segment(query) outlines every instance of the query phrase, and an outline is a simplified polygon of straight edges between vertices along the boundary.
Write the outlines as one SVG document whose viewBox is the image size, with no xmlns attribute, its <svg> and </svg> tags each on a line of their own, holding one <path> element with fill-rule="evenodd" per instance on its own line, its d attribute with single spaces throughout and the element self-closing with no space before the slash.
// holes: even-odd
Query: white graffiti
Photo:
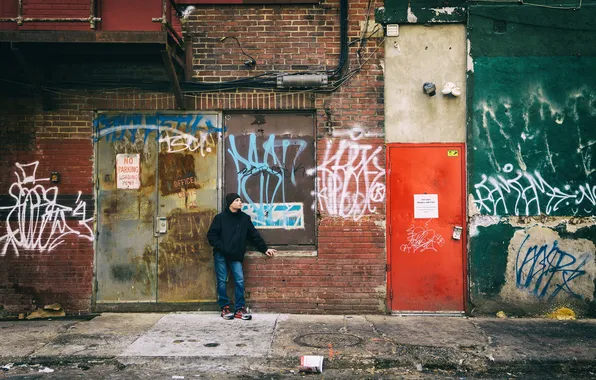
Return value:
<svg viewBox="0 0 596 380">
<path fill-rule="evenodd" d="M 373 149 L 374 146 L 347 140 L 340 140 L 338 144 L 334 144 L 330 139 L 327 144 L 325 155 L 321 163 L 317 168 L 318 176 L 317 180 L 318 198 L 320 209 L 331 215 L 358 220 L 366 214 L 372 214 L 376 212 L 375 203 L 382 203 L 385 199 L 386 188 L 383 179 L 385 172 L 379 161 L 379 153 L 383 150 L 380 146 Z"/>
<path fill-rule="evenodd" d="M 414 252 L 422 252 L 428 250 L 437 251 L 437 246 L 440 247 L 444 246 L 445 241 L 441 234 L 436 233 L 434 230 L 429 228 L 428 225 L 431 220 L 428 220 L 424 226 L 410 226 L 407 231 L 407 243 L 400 246 L 400 250 L 407 253 Z"/>
<path fill-rule="evenodd" d="M 497 215 L 537 215 L 544 214 L 548 215 L 561 209 L 569 208 L 573 215 L 577 214 L 579 207 L 583 207 L 585 212 L 590 212 L 592 207 L 596 206 L 596 185 L 592 186 L 590 184 L 580 185 L 573 189 L 570 185 L 566 185 L 561 189 L 548 183 L 537 170 L 531 173 L 518 170 L 513 174 L 512 165 L 508 164 L 504 166 L 505 173 L 511 173 L 507 178 L 505 175 L 481 176 L 481 182 L 474 185 L 475 191 L 475 204 L 481 213 Z"/>
<path fill-rule="evenodd" d="M 223 129 L 214 126 L 216 121 L 213 115 L 194 115 L 190 114 L 182 115 L 168 115 L 118 114 L 114 115 L 100 114 L 94 122 L 97 134 L 96 141 L 103 139 L 114 142 L 126 140 L 133 144 L 137 141 L 142 141 L 142 144 L 146 144 L 148 139 L 153 132 L 157 133 L 155 138 L 160 144 L 162 152 L 172 153 L 181 152 L 198 152 L 203 156 L 213 151 L 217 144 L 217 140 L 220 136 Z"/>
<path fill-rule="evenodd" d="M 334 138 L 349 138 L 354 141 L 359 140 L 363 138 L 383 138 L 385 134 L 381 132 L 377 132 L 366 130 L 360 126 L 356 126 L 350 129 L 340 129 L 331 131 Z"/>
<path fill-rule="evenodd" d="M 15 164 L 19 171 L 14 172 L 18 180 L 9 187 L 9 196 L 14 199 L 15 205 L 0 207 L 0 210 L 7 210 L 6 225 L 6 234 L 0 237 L 0 255 L 4 256 L 11 247 L 18 257 L 19 249 L 34 250 L 41 252 L 50 252 L 64 242 L 65 237 L 71 235 L 88 240 L 93 242 L 93 233 L 90 224 L 94 217 L 87 217 L 86 202 L 81 200 L 80 190 L 74 208 L 57 203 L 58 188 L 54 186 L 45 188 L 41 183 L 49 182 L 49 178 L 37 178 L 36 173 L 39 161 L 26 164 Z M 67 217 L 77 219 L 81 231 L 71 228 L 66 221 Z"/>
<path fill-rule="evenodd" d="M 475 110 L 481 114 L 477 132 L 482 134 L 486 142 L 487 153 L 490 163 L 497 172 L 501 171 L 502 166 L 495 152 L 495 146 L 507 147 L 511 153 L 507 156 L 514 158 L 517 164 L 523 171 L 527 170 L 524 156 L 539 148 L 544 154 L 544 165 L 554 173 L 558 170 L 554 158 L 558 153 L 552 151 L 559 146 L 559 141 L 549 141 L 549 132 L 565 126 L 569 129 L 568 136 L 570 141 L 577 140 L 577 154 L 586 177 L 596 171 L 592 164 L 593 147 L 596 141 L 587 139 L 583 135 L 587 131 L 582 125 L 590 125 L 590 120 L 579 120 L 596 116 L 596 97 L 591 89 L 584 87 L 570 92 L 565 96 L 561 96 L 562 101 L 555 101 L 547 96 L 542 86 L 538 85 L 528 91 L 528 95 L 521 103 L 510 98 L 502 97 L 497 100 L 479 101 Z M 541 128 L 534 128 L 539 124 Z"/>
<path fill-rule="evenodd" d="M 178 130 L 174 128 L 151 125 L 126 125 L 122 126 L 116 126 L 103 129 L 99 133 L 99 138 L 119 132 L 128 131 L 132 131 L 138 137 L 139 130 L 142 128 L 146 131 L 158 131 L 159 135 L 158 140 L 160 144 L 164 144 L 165 148 L 165 152 L 169 153 L 184 152 L 198 152 L 203 156 L 211 152 L 217 143 L 215 138 L 212 133 L 201 131 L 197 131 L 198 137 L 192 135 Z"/>
</svg>

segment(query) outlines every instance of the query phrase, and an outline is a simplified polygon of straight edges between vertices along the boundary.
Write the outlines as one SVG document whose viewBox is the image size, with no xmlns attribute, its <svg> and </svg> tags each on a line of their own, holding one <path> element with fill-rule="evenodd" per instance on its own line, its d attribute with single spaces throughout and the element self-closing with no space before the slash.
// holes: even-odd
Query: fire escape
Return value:
<svg viewBox="0 0 596 380">
<path fill-rule="evenodd" d="M 3 58 L 0 64 L 0 88 L 18 91 L 24 87 L 32 90 L 41 101 L 44 109 L 52 109 L 52 92 L 65 89 L 80 89 L 139 88 L 152 91 L 173 91 L 178 109 L 184 109 L 184 104 L 180 83 L 188 74 L 189 65 L 185 53 L 185 43 L 181 31 L 181 25 L 176 13 L 181 8 L 172 0 L 3 0 L 0 4 L 0 54 Z"/>
</svg>

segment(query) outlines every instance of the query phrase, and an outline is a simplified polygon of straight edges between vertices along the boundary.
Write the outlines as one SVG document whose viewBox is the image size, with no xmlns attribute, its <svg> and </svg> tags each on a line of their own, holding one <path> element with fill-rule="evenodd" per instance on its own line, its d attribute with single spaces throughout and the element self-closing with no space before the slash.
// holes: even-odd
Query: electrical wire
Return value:
<svg viewBox="0 0 596 380">
<path fill-rule="evenodd" d="M 583 0 L 579 0 L 579 5 L 572 7 L 565 7 L 553 6 L 542 4 L 524 2 L 523 0 L 473 0 L 470 2 L 477 3 L 510 3 L 508 4 L 518 3 L 524 5 L 546 8 L 550 9 L 567 10 L 579 10 L 582 6 Z"/>
<path fill-rule="evenodd" d="M 216 82 L 185 82 L 180 84 L 185 94 L 196 92 L 218 92 L 242 89 L 252 89 L 259 90 L 275 88 L 277 92 L 295 93 L 294 89 L 277 89 L 277 76 L 282 75 L 290 75 L 327 73 L 330 80 L 331 86 L 326 89 L 316 89 L 311 88 L 299 91 L 296 93 L 319 91 L 327 92 L 334 91 L 355 75 L 370 58 L 362 62 L 361 56 L 358 57 L 359 67 L 342 74 L 348 58 L 348 48 L 351 43 L 348 42 L 348 18 L 349 0 L 340 0 L 340 55 L 337 67 L 331 70 L 315 71 L 306 71 L 289 73 L 271 71 L 260 74 L 228 81 Z M 43 88 L 49 91 L 74 89 L 81 86 L 88 87 L 110 88 L 115 90 L 132 88 L 153 91 L 168 91 L 171 87 L 171 83 L 166 81 L 145 83 L 133 82 L 124 82 L 120 80 L 101 80 L 91 82 L 71 81 L 61 82 L 68 84 L 72 88 L 67 88 L 55 86 L 44 86 Z M 367 26 L 357 41 L 361 44 L 357 54 L 360 55 L 368 39 L 377 32 L 378 26 L 370 35 L 366 36 Z M 245 52 L 236 37 L 224 37 L 221 41 L 230 38 L 235 40 L 243 54 L 250 58 L 252 63 L 255 59 Z M 367 14 L 367 25 L 369 20 L 372 1 L 369 0 Z M 377 51 L 379 46 L 373 52 Z"/>
<path fill-rule="evenodd" d="M 363 48 L 365 47 L 367 39 L 364 38 L 365 35 L 368 29 L 369 18 L 370 16 L 370 12 L 372 1 L 373 0 L 368 0 L 368 1 L 365 24 L 363 29 L 361 35 L 359 42 L 359 47 L 356 53 L 357 53 L 358 60 L 360 61 L 362 57 L 361 53 Z"/>
<path fill-rule="evenodd" d="M 242 53 L 246 56 L 250 58 L 250 61 L 246 61 L 244 64 L 247 66 L 252 66 L 256 65 L 256 60 L 251 56 L 244 51 L 239 41 L 236 37 L 232 36 L 225 36 L 220 39 L 220 42 L 222 42 L 229 38 L 235 40 Z"/>
</svg>

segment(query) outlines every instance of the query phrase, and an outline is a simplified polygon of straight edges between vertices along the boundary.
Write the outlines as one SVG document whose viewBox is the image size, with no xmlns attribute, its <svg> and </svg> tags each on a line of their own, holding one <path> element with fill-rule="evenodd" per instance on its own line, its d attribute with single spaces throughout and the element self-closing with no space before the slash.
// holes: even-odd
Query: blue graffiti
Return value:
<svg viewBox="0 0 596 380">
<path fill-rule="evenodd" d="M 304 218 L 303 203 L 275 203 L 273 204 L 264 204 L 260 205 L 250 204 L 244 204 L 242 210 L 243 211 L 251 216 L 253 224 L 258 228 L 272 228 L 295 229 L 304 228 Z M 259 212 L 264 209 L 264 213 Z"/>
<path fill-rule="evenodd" d="M 560 292 L 566 293 L 575 298 L 581 298 L 581 295 L 577 294 L 571 289 L 570 285 L 573 280 L 586 274 L 586 271 L 582 269 L 591 258 L 590 253 L 585 253 L 577 257 L 562 250 L 558 246 L 558 242 L 556 239 L 549 248 L 549 244 L 545 244 L 541 246 L 536 245 L 529 247 L 523 254 L 524 245 L 530 237 L 528 234 L 522 243 L 517 253 L 516 266 L 516 279 L 517 287 L 528 289 L 539 298 L 544 298 L 550 300 L 557 296 Z"/>
<path fill-rule="evenodd" d="M 228 152 L 232 158 L 236 167 L 237 177 L 237 192 L 247 203 L 253 217 L 257 221 L 255 225 L 265 228 L 270 227 L 296 228 L 296 224 L 299 220 L 300 229 L 303 225 L 303 217 L 297 217 L 294 213 L 296 204 L 286 204 L 286 179 L 297 187 L 296 174 L 302 172 L 302 176 L 306 174 L 306 169 L 297 161 L 308 145 L 306 141 L 298 139 L 285 139 L 277 140 L 275 135 L 270 135 L 262 145 L 258 147 L 256 134 L 249 134 L 248 154 L 244 157 L 238 152 L 235 136 L 230 135 Z M 259 187 L 258 199 L 254 199 L 248 194 L 247 185 L 249 180 L 258 181 Z M 298 147 L 293 158 L 288 158 L 288 149 L 293 146 Z M 279 216 L 285 212 L 292 216 L 285 219 Z M 281 203 L 273 203 L 277 200 L 281 200 Z"/>
<path fill-rule="evenodd" d="M 107 141 L 118 141 L 122 140 L 127 136 L 132 143 L 136 142 L 137 134 L 140 132 L 145 143 L 153 131 L 159 131 L 155 138 L 157 140 L 163 137 L 163 133 L 173 132 L 176 136 L 196 136 L 198 132 L 207 133 L 214 133 L 225 131 L 214 124 L 217 115 L 192 114 L 172 115 L 164 114 L 100 114 L 94 121 L 94 129 L 96 133 L 95 141 L 98 141 L 105 137 Z"/>
</svg>

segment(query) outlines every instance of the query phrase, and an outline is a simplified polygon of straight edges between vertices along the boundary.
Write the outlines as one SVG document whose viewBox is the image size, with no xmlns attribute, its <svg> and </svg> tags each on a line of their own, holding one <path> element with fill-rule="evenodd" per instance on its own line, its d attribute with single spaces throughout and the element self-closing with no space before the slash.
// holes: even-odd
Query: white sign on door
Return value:
<svg viewBox="0 0 596 380">
<path fill-rule="evenodd" d="M 414 219 L 422 219 L 437 218 L 439 217 L 438 206 L 438 194 L 414 194 Z"/>
<path fill-rule="evenodd" d="M 117 189 L 139 189 L 141 184 L 140 181 L 140 154 L 117 154 L 116 161 L 116 171 Z"/>
</svg>

